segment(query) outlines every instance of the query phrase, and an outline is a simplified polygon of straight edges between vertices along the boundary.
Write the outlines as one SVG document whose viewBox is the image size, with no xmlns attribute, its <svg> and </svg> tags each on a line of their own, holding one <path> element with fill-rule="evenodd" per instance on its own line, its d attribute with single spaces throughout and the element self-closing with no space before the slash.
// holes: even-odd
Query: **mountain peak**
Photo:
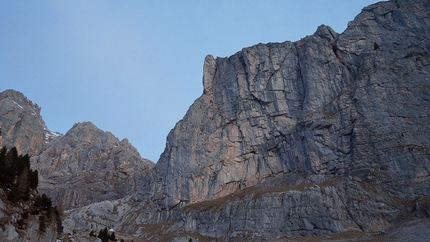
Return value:
<svg viewBox="0 0 430 242">
<path fill-rule="evenodd" d="M 50 143 L 46 144 L 46 149 L 37 156 L 32 158 L 33 167 L 37 167 L 44 180 L 38 190 L 45 192 L 56 201 L 58 201 L 66 209 L 81 207 L 98 201 L 117 199 L 130 194 L 138 188 L 145 177 L 153 167 L 154 163 L 141 157 L 137 150 L 125 139 L 121 141 L 111 133 L 101 130 L 91 122 L 80 122 L 73 125 L 73 127 L 64 135 Z M 64 177 L 73 178 L 72 181 Z"/>
<path fill-rule="evenodd" d="M 10 89 L 9 89 L 0 93 L 0 100 L 8 101 L 12 103 L 12 107 L 14 104 L 18 108 L 22 110 L 31 114 L 32 115 L 40 117 L 40 113 L 41 109 L 37 104 L 31 101 L 22 93 L 21 92 Z"/>
<path fill-rule="evenodd" d="M 41 109 L 38 105 L 31 101 L 22 93 L 14 90 L 6 90 L 0 93 L 0 120 L 1 124 L 0 129 L 0 146 L 5 146 L 9 148 L 16 147 L 20 154 L 28 154 L 33 155 L 37 154 L 41 151 L 46 140 L 47 129 L 43 120 L 40 114 Z"/>
</svg>

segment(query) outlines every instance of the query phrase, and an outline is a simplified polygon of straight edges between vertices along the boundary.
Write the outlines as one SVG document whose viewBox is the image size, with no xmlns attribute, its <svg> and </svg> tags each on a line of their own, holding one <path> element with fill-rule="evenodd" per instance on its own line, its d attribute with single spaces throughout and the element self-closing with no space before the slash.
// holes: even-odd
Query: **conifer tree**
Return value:
<svg viewBox="0 0 430 242">
<path fill-rule="evenodd" d="M 8 188 L 11 188 L 14 183 L 15 179 L 17 176 L 17 169 L 18 167 L 16 163 L 17 163 L 18 157 L 17 149 L 14 147 L 8 151 L 7 152 L 5 156 L 4 163 L 4 170 L 2 173 L 3 173 L 4 183 Z M 8 171 L 6 172 L 4 172 L 4 171 Z"/>
<path fill-rule="evenodd" d="M 108 231 L 106 226 L 103 230 L 100 230 L 98 237 L 99 238 L 100 238 L 102 242 L 108 242 L 109 238 L 109 236 Z"/>
<path fill-rule="evenodd" d="M 52 202 L 50 198 L 45 195 L 47 194 L 42 194 L 42 196 L 38 195 L 35 199 L 35 201 L 34 206 L 39 209 L 42 210 L 48 211 L 52 206 Z"/>
<path fill-rule="evenodd" d="M 112 232 L 110 236 L 109 240 L 114 241 L 115 241 L 115 232 Z"/>
<path fill-rule="evenodd" d="M 45 216 L 41 215 L 39 218 L 39 231 L 41 232 L 45 232 L 46 226 L 46 220 Z"/>
<path fill-rule="evenodd" d="M 20 173 L 15 185 L 14 184 L 14 189 L 18 191 L 19 197 L 26 201 L 27 200 L 29 199 L 30 192 L 29 185 L 29 181 L 28 183 L 29 177 L 29 168 L 27 167 L 25 167 L 23 171 Z"/>
<path fill-rule="evenodd" d="M 4 174 L 6 173 L 6 166 L 5 162 L 7 150 L 8 149 L 4 146 L 0 151 L 0 182 L 4 184 L 5 182 Z"/>
<path fill-rule="evenodd" d="M 37 189 L 38 183 L 38 172 L 37 170 L 33 171 L 30 169 L 28 180 L 28 185 L 30 189 Z"/>
</svg>

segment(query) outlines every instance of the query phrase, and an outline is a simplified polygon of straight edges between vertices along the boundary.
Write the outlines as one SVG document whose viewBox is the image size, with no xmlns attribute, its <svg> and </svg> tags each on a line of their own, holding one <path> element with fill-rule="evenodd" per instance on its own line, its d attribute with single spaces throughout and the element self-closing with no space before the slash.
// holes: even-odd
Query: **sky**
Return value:
<svg viewBox="0 0 430 242">
<path fill-rule="evenodd" d="M 320 24 L 330 25 L 337 33 L 343 32 L 349 22 L 366 6 L 376 2 L 376 0 L 272 0 L 266 1 L 246 0 L 186 0 L 182 1 L 116 0 L 42 0 L 38 1 L 22 0 L 0 0 L 0 90 L 13 89 L 21 92 L 42 108 L 41 114 L 49 130 L 65 134 L 77 122 L 90 121 L 102 130 L 111 132 L 120 139 L 127 138 L 143 157 L 156 162 L 163 151 L 168 133 L 185 114 L 189 107 L 203 92 L 202 80 L 203 60 L 209 53 L 215 57 L 231 56 L 242 49 L 259 43 L 296 41 L 308 35 L 312 35 Z"/>
</svg>

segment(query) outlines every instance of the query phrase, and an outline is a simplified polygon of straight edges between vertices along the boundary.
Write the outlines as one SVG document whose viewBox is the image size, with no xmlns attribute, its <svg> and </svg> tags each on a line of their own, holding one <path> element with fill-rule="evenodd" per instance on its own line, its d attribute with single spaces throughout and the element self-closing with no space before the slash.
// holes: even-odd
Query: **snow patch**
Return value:
<svg viewBox="0 0 430 242">
<path fill-rule="evenodd" d="M 12 102 L 17 105 L 17 106 L 23 110 L 25 109 L 21 106 L 21 105 L 14 101 Z"/>
<path fill-rule="evenodd" d="M 53 132 L 48 129 L 47 129 L 46 125 L 44 128 L 46 132 L 45 139 L 45 143 L 48 143 L 62 136 L 62 134 L 58 132 Z"/>
</svg>

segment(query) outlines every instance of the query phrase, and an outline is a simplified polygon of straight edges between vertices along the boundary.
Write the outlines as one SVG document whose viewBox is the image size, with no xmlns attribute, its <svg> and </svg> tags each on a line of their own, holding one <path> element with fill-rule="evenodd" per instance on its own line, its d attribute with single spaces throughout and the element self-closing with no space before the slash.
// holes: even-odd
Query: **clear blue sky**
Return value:
<svg viewBox="0 0 430 242">
<path fill-rule="evenodd" d="M 50 130 L 65 133 L 77 122 L 90 121 L 103 130 L 111 132 L 120 139 L 127 138 L 139 151 L 142 156 L 156 162 L 164 149 L 167 134 L 183 116 L 188 108 L 202 93 L 202 76 L 203 60 L 207 54 L 223 57 L 232 55 L 243 48 L 259 43 L 293 41 L 314 33 L 320 24 L 330 25 L 336 32 L 343 32 L 347 25 L 364 7 L 377 1 L 367 0 L 282 0 L 256 1 L 252 0 L 186 1 L 127 1 L 75 0 L 71 1 L 55 0 L 46 1 L 14 0 L 0 0 L 0 90 L 13 89 L 23 92 L 27 97 L 42 107 L 42 116 Z"/>
</svg>

